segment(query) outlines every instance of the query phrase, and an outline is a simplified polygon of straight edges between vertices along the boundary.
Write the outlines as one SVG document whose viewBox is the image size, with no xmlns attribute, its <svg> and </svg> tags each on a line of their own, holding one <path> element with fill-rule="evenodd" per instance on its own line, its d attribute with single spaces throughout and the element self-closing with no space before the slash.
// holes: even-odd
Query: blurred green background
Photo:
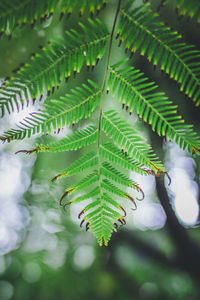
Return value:
<svg viewBox="0 0 200 300">
<path fill-rule="evenodd" d="M 198 226 L 199 218 L 199 160 L 192 157 L 173 144 L 160 139 L 134 115 L 130 116 L 123 112 L 117 100 L 108 94 L 104 101 L 105 107 L 114 107 L 150 141 L 158 155 L 164 160 L 172 180 L 170 187 L 160 182 L 156 183 L 154 178 L 150 176 L 144 178 L 135 174 L 130 174 L 131 178 L 139 182 L 146 196 L 143 202 L 138 202 L 138 210 L 132 211 L 130 202 L 125 205 L 128 213 L 127 225 L 114 234 L 108 247 L 99 247 L 92 234 L 79 227 L 78 215 L 82 206 L 74 205 L 65 211 L 58 204 L 65 187 L 78 178 L 65 179 L 57 183 L 49 182 L 56 174 L 75 160 L 82 151 L 51 154 L 51 153 L 27 156 L 23 154 L 13 155 L 18 150 L 32 148 L 36 142 L 44 143 L 58 139 L 54 135 L 38 137 L 2 145 L 0 155 L 0 300 L 55 300 L 102 299 L 129 300 L 155 300 L 160 299 L 191 300 L 200 299 L 200 269 L 199 252 L 200 238 Z M 50 40 L 55 40 L 60 36 L 64 36 L 65 30 L 78 27 L 78 22 L 87 23 L 87 13 L 80 19 L 75 12 L 68 20 L 65 16 L 62 21 L 58 22 L 59 17 L 57 13 L 42 24 L 38 23 L 32 31 L 29 26 L 16 29 L 11 40 L 5 35 L 0 39 L 0 80 L 10 75 L 19 64 L 30 60 L 30 54 L 39 51 L 39 45 L 45 45 Z M 179 92 L 177 86 L 170 80 L 152 67 L 145 59 L 136 54 L 130 62 L 141 69 L 151 80 L 156 81 L 171 99 L 180 106 L 181 113 L 187 121 L 195 123 L 195 128 L 199 131 L 199 109 L 194 107 L 191 100 L 185 100 L 185 96 Z M 199 39 L 200 28 L 196 25 L 195 20 L 178 19 L 172 4 L 160 10 L 162 17 L 172 28 L 177 29 L 188 43 L 194 43 L 200 50 Z M 61 87 L 51 98 L 55 98 L 90 78 L 101 84 L 105 65 L 105 58 L 93 72 L 83 71 L 75 80 L 71 79 L 68 84 L 63 83 Z M 41 106 L 38 104 L 0 120 L 1 132 L 14 125 L 31 111 L 34 111 Z M 99 16 L 111 31 L 117 1 L 113 0 Z M 115 62 L 124 56 L 124 46 L 119 48 L 114 40 L 111 61 Z M 76 129 L 84 127 L 87 121 L 83 121 L 74 128 L 64 129 L 58 136 L 62 137 Z M 98 111 L 91 117 L 91 122 L 96 122 Z M 152 0 L 154 10 L 160 2 Z M 171 206 L 165 205 L 170 200 Z M 135 4 L 143 3 L 139 0 Z"/>
</svg>

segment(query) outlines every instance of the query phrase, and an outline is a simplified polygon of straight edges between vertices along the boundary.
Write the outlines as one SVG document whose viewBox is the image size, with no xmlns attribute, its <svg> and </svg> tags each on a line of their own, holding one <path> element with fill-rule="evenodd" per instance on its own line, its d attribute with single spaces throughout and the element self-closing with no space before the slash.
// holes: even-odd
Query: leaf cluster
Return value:
<svg viewBox="0 0 200 300">
<path fill-rule="evenodd" d="M 98 0 L 88 1 L 60 1 L 59 6 L 61 12 L 60 19 L 66 12 L 68 16 L 78 10 L 80 16 L 89 8 L 91 16 L 86 23 L 79 23 L 79 30 L 72 28 L 66 31 L 66 36 L 53 41 L 33 55 L 30 63 L 25 63 L 16 70 L 15 74 L 4 80 L 0 90 L 0 106 L 2 117 L 6 114 L 20 109 L 32 102 L 43 100 L 42 108 L 36 112 L 32 113 L 19 123 L 16 128 L 12 128 L 3 133 L 0 138 L 3 142 L 23 139 L 38 134 L 58 133 L 64 128 L 78 123 L 83 119 L 87 119 L 87 124 L 85 128 L 77 129 L 71 134 L 53 143 L 47 144 L 37 144 L 34 149 L 17 151 L 27 153 L 74 151 L 87 147 L 88 151 L 69 166 L 58 173 L 51 181 L 54 181 L 81 173 L 85 174 L 81 180 L 66 188 L 60 200 L 60 204 L 65 206 L 86 201 L 85 207 L 79 214 L 80 226 L 86 225 L 86 230 L 92 231 L 96 237 L 100 245 L 107 245 L 113 231 L 117 230 L 118 224 L 124 225 L 126 214 L 124 202 L 131 201 L 135 210 L 137 199 L 144 198 L 144 194 L 139 185 L 127 176 L 127 171 L 133 171 L 145 176 L 159 176 L 168 172 L 151 146 L 132 125 L 128 123 L 113 109 L 106 111 L 104 107 L 104 94 L 110 92 L 110 99 L 113 95 L 118 99 L 129 114 L 136 113 L 143 122 L 148 124 L 158 135 L 176 143 L 182 148 L 192 154 L 200 154 L 200 140 L 192 125 L 186 123 L 182 116 L 178 112 L 180 108 L 153 82 L 139 69 L 134 66 L 132 59 L 135 52 L 140 54 L 156 67 L 167 74 L 170 78 L 178 83 L 180 91 L 186 94 L 198 107 L 200 103 L 200 51 L 193 45 L 187 44 L 179 33 L 165 24 L 157 12 L 152 11 L 150 2 L 138 6 L 134 0 L 124 1 L 117 1 L 115 17 L 111 32 L 101 19 L 94 18 L 94 13 L 104 9 L 107 1 Z M 30 0 L 22 1 L 16 0 L 8 1 L 4 0 L 0 5 L 3 9 L 0 26 L 3 35 L 8 29 L 12 31 L 23 23 L 30 23 L 32 28 L 36 22 L 41 21 L 53 13 L 56 7 L 56 1 L 36 1 Z M 59 97 L 55 94 L 54 99 L 47 100 L 62 83 L 79 74 L 85 65 L 90 72 L 94 69 L 103 56 L 107 59 L 102 88 L 92 79 Z M 131 59 L 131 65 L 127 66 L 127 58 L 111 65 L 113 38 L 115 34 L 119 42 L 119 46 L 124 45 L 125 55 Z M 181 15 L 188 13 L 191 18 L 198 15 L 199 7 L 195 1 L 176 0 L 176 5 Z M 95 124 L 90 117 L 96 110 L 98 117 Z M 168 5 L 170 1 L 162 1 L 161 5 Z M 81 196 L 77 196 L 77 192 L 82 192 Z M 127 187 L 132 191 L 127 193 Z M 93 151 L 89 148 L 93 144 Z M 70 199 L 65 202 L 66 197 Z M 27 9 L 32 6 L 32 10 Z"/>
</svg>

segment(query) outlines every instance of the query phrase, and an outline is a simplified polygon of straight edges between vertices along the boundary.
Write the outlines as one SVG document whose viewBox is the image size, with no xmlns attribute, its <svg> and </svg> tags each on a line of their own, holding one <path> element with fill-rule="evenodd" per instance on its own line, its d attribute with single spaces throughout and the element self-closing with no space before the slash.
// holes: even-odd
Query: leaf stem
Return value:
<svg viewBox="0 0 200 300">
<path fill-rule="evenodd" d="M 103 101 L 105 88 L 107 80 L 108 73 L 110 62 L 111 57 L 111 53 L 113 38 L 116 25 L 118 16 L 120 11 L 121 1 L 122 0 L 118 0 L 118 4 L 117 9 L 115 15 L 115 16 L 111 33 L 109 45 L 107 61 L 106 66 L 104 78 L 102 86 L 102 91 L 100 101 L 100 110 L 99 117 L 98 134 L 98 151 L 100 146 L 101 130 L 101 124 L 103 108 Z"/>
</svg>

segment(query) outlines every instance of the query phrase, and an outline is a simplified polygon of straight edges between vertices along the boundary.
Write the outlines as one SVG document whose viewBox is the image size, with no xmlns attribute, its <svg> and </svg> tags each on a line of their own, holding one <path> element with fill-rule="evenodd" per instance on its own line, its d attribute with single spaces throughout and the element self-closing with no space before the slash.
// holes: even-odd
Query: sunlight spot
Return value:
<svg viewBox="0 0 200 300">
<path fill-rule="evenodd" d="M 168 150 L 166 156 L 167 168 L 172 181 L 170 186 L 167 188 L 175 210 L 177 216 L 184 224 L 189 225 L 194 225 L 197 223 L 199 214 L 199 207 L 198 203 L 199 189 L 197 184 L 194 180 L 195 174 L 195 163 L 193 159 L 189 155 L 186 151 L 181 150 L 178 146 L 173 143 L 166 143 L 164 147 Z"/>
<path fill-rule="evenodd" d="M 174 199 L 174 207 L 176 211 L 177 215 L 184 223 L 189 225 L 193 225 L 196 223 L 199 213 L 199 208 L 197 200 L 197 190 L 198 188 L 193 181 L 191 181 L 186 172 L 182 169 L 178 168 L 174 168 L 171 172 L 173 174 L 172 177 L 173 179 L 171 189 L 174 193 L 175 194 Z"/>
<path fill-rule="evenodd" d="M 143 205 L 139 206 L 135 212 L 133 217 L 135 226 L 141 229 L 142 230 L 148 230 L 146 229 L 154 230 L 163 228 L 165 224 L 166 220 L 166 216 L 164 211 L 161 205 L 157 203 L 143 203 Z"/>
<path fill-rule="evenodd" d="M 81 245 L 76 251 L 74 255 L 74 262 L 75 266 L 82 270 L 89 268 L 92 264 L 94 260 L 94 252 L 93 247 L 92 247 L 88 245 Z"/>
<path fill-rule="evenodd" d="M 153 299 L 153 297 L 157 298 L 159 294 L 159 290 L 156 284 L 152 282 L 145 282 L 140 288 L 139 292 L 140 292 L 141 299 L 149 299 L 149 298 Z"/>
<path fill-rule="evenodd" d="M 191 225 L 195 225 L 199 214 L 199 207 L 196 199 L 197 198 L 188 191 L 185 193 L 183 193 L 183 195 L 176 196 L 175 199 L 174 199 L 176 212 L 179 218 L 186 224 Z"/>
<path fill-rule="evenodd" d="M 66 253 L 68 248 L 67 244 L 61 241 L 59 241 L 59 243 L 56 249 L 49 251 L 45 254 L 45 256 L 43 260 L 45 264 L 46 264 L 50 267 L 54 269 L 56 269 L 62 267 L 65 262 L 66 257 Z"/>
<path fill-rule="evenodd" d="M 154 176 L 150 175 L 144 176 L 134 172 L 131 172 L 130 177 L 132 179 L 137 183 L 140 183 L 140 187 L 141 187 L 146 197 L 147 196 L 153 193 L 155 188 L 155 180 Z"/>
<path fill-rule="evenodd" d="M 7 281 L 1 280 L 0 283 L 0 299 L 3 300 L 7 300 L 11 299 L 11 298 L 13 295 L 13 286 Z"/>
<path fill-rule="evenodd" d="M 8 160 L 8 156 L 6 155 L 5 155 L 0 158 L 0 163 L 1 167 L 0 172 L 0 180 L 1 184 L 0 197 L 6 197 L 13 195 L 13 193 L 15 193 L 20 184 L 20 183 L 21 163 L 19 159 L 10 158 L 9 162 Z"/>
<path fill-rule="evenodd" d="M 0 242 L 1 246 L 3 244 L 7 244 L 9 240 L 9 236 L 7 228 L 2 224 L 0 224 Z"/>
<path fill-rule="evenodd" d="M 38 264 L 34 262 L 28 262 L 24 267 L 23 272 L 22 270 L 22 275 L 25 281 L 29 283 L 33 283 L 38 281 L 40 278 L 41 274 L 41 270 Z"/>
<path fill-rule="evenodd" d="M 31 253 L 40 251 L 45 250 L 51 251 L 52 250 L 56 249 L 58 244 L 58 239 L 56 235 L 52 234 L 50 234 L 41 228 L 39 224 L 36 226 L 32 225 L 32 229 L 29 233 L 24 244 L 24 250 Z M 36 218 L 34 217 L 36 216 L 32 216 L 32 219 Z"/>
<path fill-rule="evenodd" d="M 5 257 L 4 256 L 0 256 L 0 275 L 1 275 L 5 272 L 6 268 L 6 264 Z"/>
<path fill-rule="evenodd" d="M 186 172 L 182 169 L 178 168 L 171 169 L 172 179 L 173 177 L 171 189 L 174 193 L 174 207 L 176 211 L 177 215 L 181 220 L 183 222 L 186 224 L 190 225 L 194 225 L 196 222 L 198 218 L 199 212 L 199 208 L 197 200 L 198 188 L 194 181 L 191 181 Z"/>
<path fill-rule="evenodd" d="M 19 50 L 23 53 L 26 53 L 27 52 L 27 48 L 25 47 L 23 47 Z"/>
<path fill-rule="evenodd" d="M 37 33 L 39 37 L 45 37 L 45 31 L 43 30 L 37 30 Z"/>
<path fill-rule="evenodd" d="M 42 223 L 42 228 L 46 230 L 46 231 L 50 233 L 54 233 L 64 231 L 64 226 L 61 226 L 60 221 L 61 223 L 59 211 L 56 211 L 52 209 L 48 209 L 45 215 L 45 217 Z"/>
<path fill-rule="evenodd" d="M 23 120 L 24 118 L 29 116 L 29 112 L 30 113 L 37 111 L 37 110 L 39 106 L 35 104 L 36 105 L 33 105 L 30 103 L 27 108 L 26 104 L 23 109 L 24 110 L 20 109 L 19 113 L 18 111 L 17 113 L 17 111 L 13 112 L 11 116 L 9 116 L 10 127 L 11 127 L 15 126 L 16 128 L 16 123 L 19 124 L 19 122 Z M 19 107 L 21 108 L 21 106 Z"/>
</svg>

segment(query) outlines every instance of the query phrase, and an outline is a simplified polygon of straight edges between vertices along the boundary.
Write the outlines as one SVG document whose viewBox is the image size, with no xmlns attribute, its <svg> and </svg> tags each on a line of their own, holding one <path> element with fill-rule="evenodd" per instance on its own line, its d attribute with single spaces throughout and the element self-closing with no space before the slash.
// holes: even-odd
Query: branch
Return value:
<svg viewBox="0 0 200 300">
<path fill-rule="evenodd" d="M 167 218 L 166 224 L 169 235 L 175 246 L 177 251 L 177 259 L 178 263 L 182 269 L 188 272 L 195 280 L 199 282 L 200 276 L 200 249 L 198 245 L 192 240 L 187 231 L 179 222 L 172 208 L 167 192 L 161 179 L 156 179 L 156 186 L 158 197 L 165 211 Z"/>
</svg>

